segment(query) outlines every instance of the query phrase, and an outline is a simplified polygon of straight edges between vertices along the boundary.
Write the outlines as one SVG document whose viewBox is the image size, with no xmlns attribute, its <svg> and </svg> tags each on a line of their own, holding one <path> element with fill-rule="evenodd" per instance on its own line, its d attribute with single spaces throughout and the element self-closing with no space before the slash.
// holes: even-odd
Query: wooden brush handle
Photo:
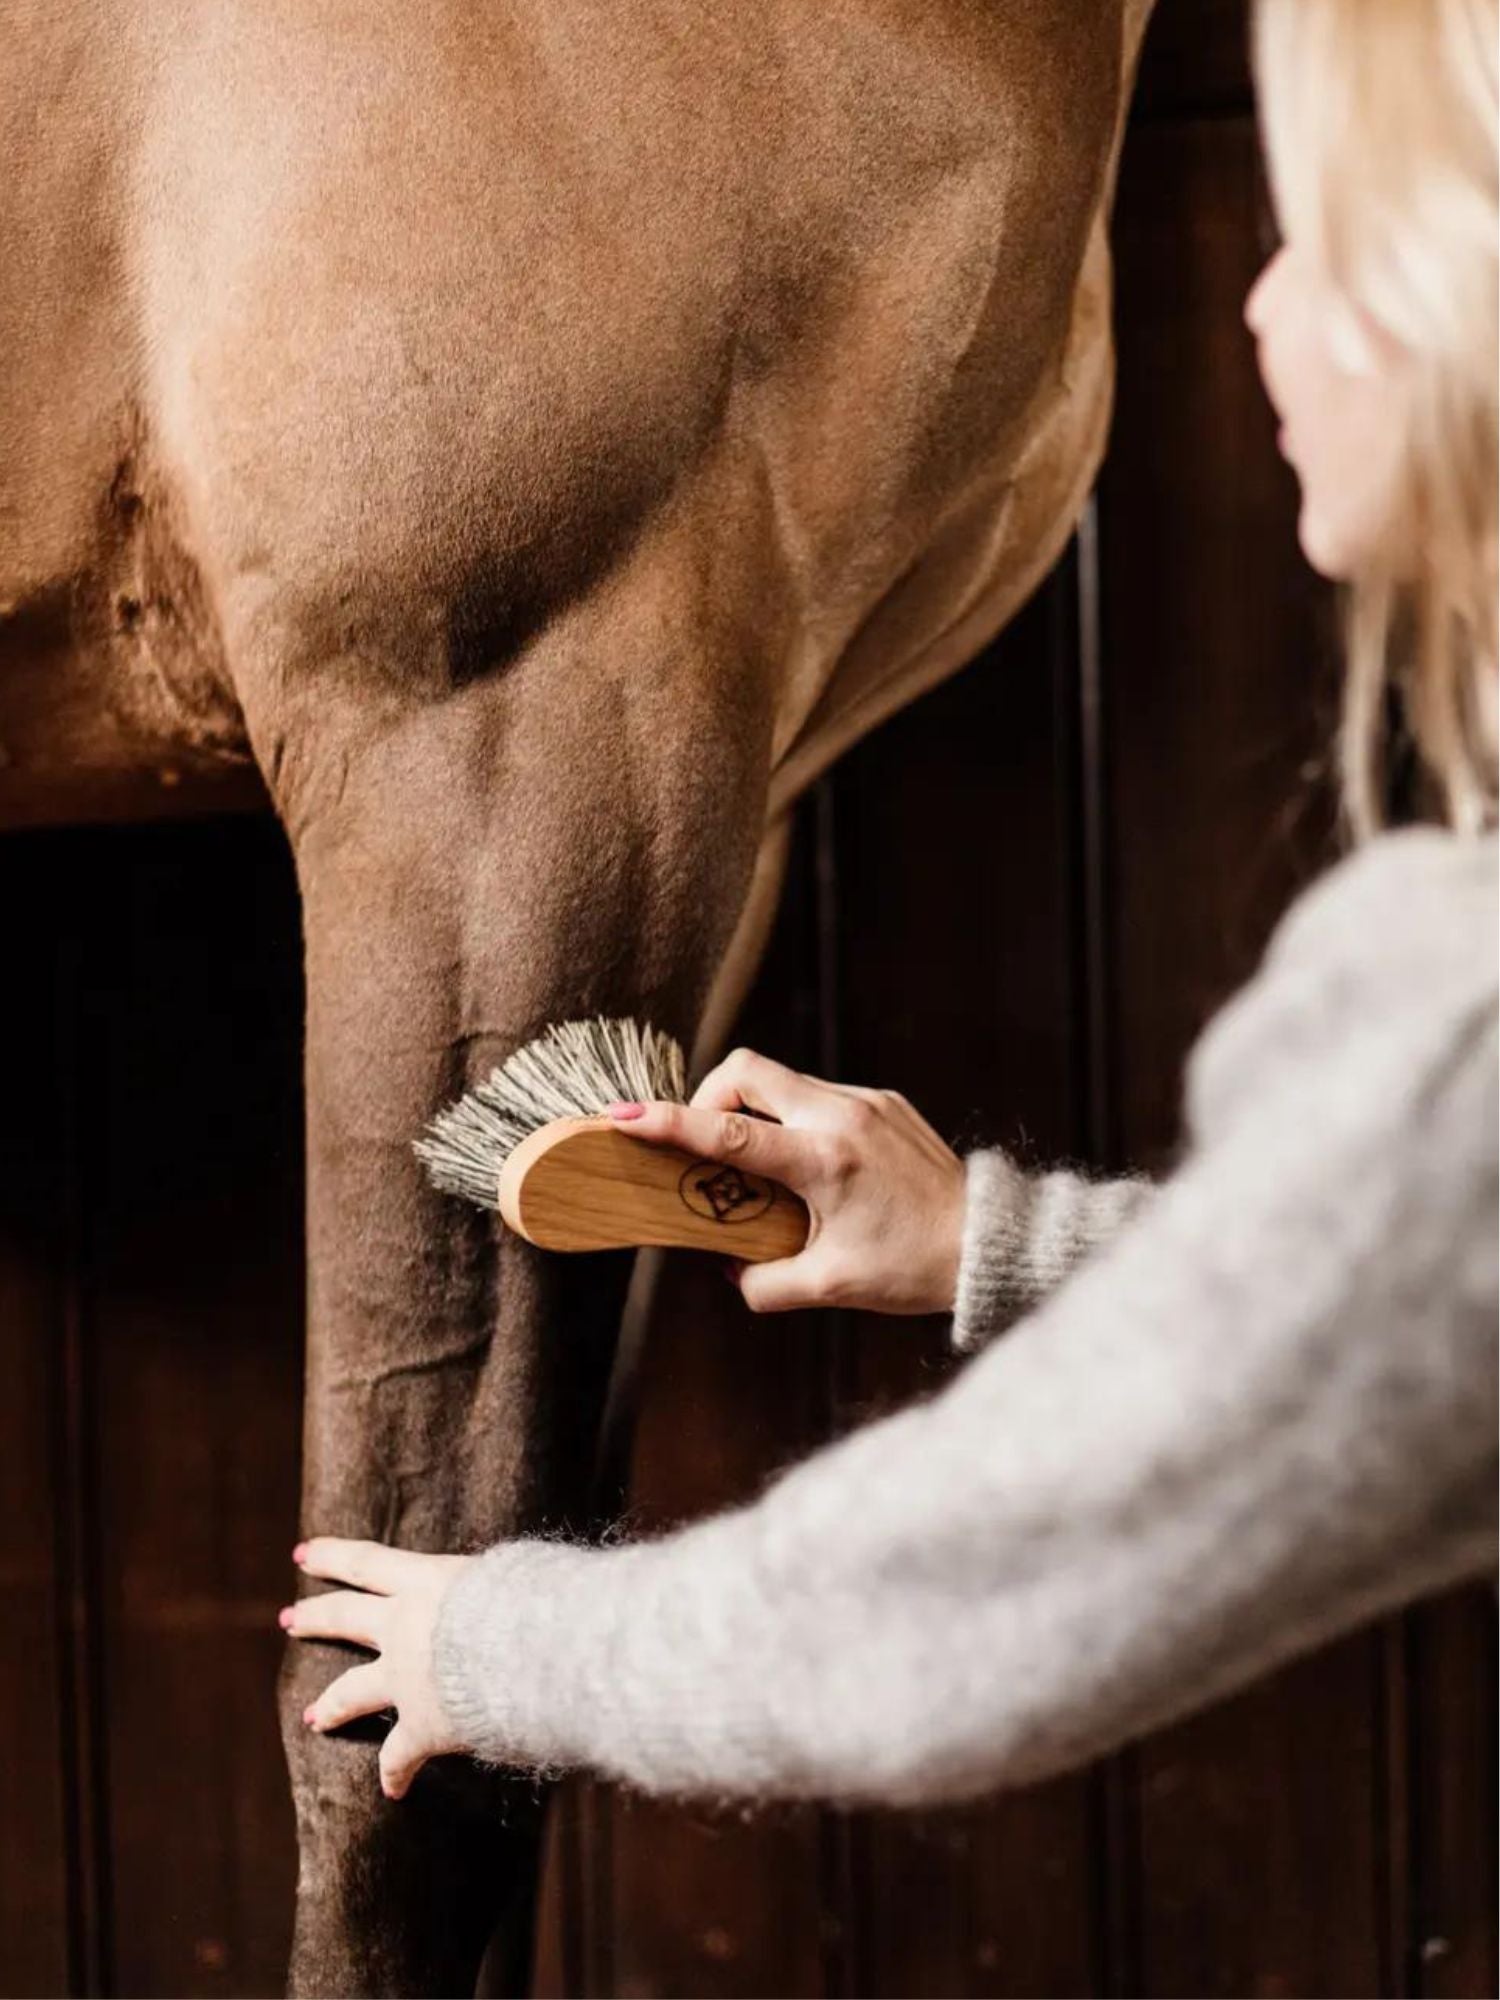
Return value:
<svg viewBox="0 0 1500 2000">
<path fill-rule="evenodd" d="M 703 1160 L 676 1148 L 632 1138 L 608 1117 L 556 1119 L 529 1135 L 508 1157 L 499 1176 L 499 1209 L 508 1226 L 540 1247 L 553 1250 L 586 1251 L 647 1245 L 712 1250 L 753 1263 L 795 1255 L 806 1243 L 810 1218 L 804 1202 L 781 1184 L 735 1167 Z"/>
</svg>

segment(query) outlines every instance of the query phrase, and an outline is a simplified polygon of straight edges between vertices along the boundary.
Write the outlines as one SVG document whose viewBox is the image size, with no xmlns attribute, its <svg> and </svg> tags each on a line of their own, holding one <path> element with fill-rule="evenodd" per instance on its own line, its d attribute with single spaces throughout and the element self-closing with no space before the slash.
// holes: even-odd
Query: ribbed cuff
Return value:
<svg viewBox="0 0 1500 2000">
<path fill-rule="evenodd" d="M 460 1570 L 440 1606 L 434 1636 L 434 1671 L 440 1698 L 457 1738 L 482 1761 L 541 1779 L 579 1768 L 595 1769 L 647 1792 L 748 1796 L 772 1790 L 788 1759 L 780 1711 L 786 1698 L 768 1635 L 764 1572 L 744 1510 L 699 1523 L 660 1539 L 603 1548 L 532 1540 L 499 1544 Z"/>
<path fill-rule="evenodd" d="M 577 1717 L 576 1685 L 590 1647 L 605 1643 L 600 1613 L 615 1601 L 612 1593 L 593 1588 L 593 1570 L 625 1553 L 539 1540 L 518 1540 L 501 1544 L 474 1558 L 457 1576 L 440 1604 L 433 1640 L 434 1675 L 444 1709 L 467 1748 L 487 1761 L 546 1776 L 578 1763 L 583 1749 L 569 1723 Z"/>
<path fill-rule="evenodd" d="M 971 1353 L 1024 1314 L 1030 1299 L 1022 1279 L 1027 1177 L 999 1148 L 976 1151 L 966 1156 L 966 1205 L 951 1338 L 955 1349 Z"/>
<path fill-rule="evenodd" d="M 1152 1182 L 1136 1176 L 1097 1181 L 1067 1169 L 1036 1176 L 1023 1172 L 999 1149 L 980 1151 L 968 1156 L 965 1222 L 955 1303 L 952 1343 L 960 1351 L 972 1351 L 1013 1324 L 1060 1286 L 1079 1265 L 1119 1235 L 1156 1193 Z"/>
</svg>

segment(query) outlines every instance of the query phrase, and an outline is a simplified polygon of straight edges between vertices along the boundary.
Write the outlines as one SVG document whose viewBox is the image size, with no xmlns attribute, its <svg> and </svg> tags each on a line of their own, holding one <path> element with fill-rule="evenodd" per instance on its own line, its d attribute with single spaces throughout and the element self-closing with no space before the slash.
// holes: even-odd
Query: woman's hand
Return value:
<svg viewBox="0 0 1500 2000">
<path fill-rule="evenodd" d="M 353 1587 L 301 1599 L 280 1613 L 280 1626 L 294 1638 L 339 1640 L 372 1649 L 378 1657 L 350 1668 L 332 1682 L 302 1716 L 306 1726 L 319 1731 L 338 1728 L 358 1718 L 390 1708 L 398 1717 L 378 1753 L 382 1790 L 393 1800 L 404 1796 L 422 1765 L 431 1757 L 463 1750 L 442 1707 L 433 1674 L 432 1645 L 439 1606 L 451 1582 L 469 1558 L 415 1553 L 364 1541 L 317 1537 L 294 1550 L 294 1559 L 307 1574 Z"/>
<path fill-rule="evenodd" d="M 790 1258 L 730 1268 L 747 1303 L 755 1312 L 833 1305 L 897 1314 L 947 1312 L 953 1307 L 963 1228 L 966 1186 L 964 1164 L 900 1094 L 888 1091 L 833 1084 L 804 1075 L 746 1049 L 738 1049 L 704 1078 L 688 1107 L 667 1102 L 611 1105 L 608 1110 L 631 1134 L 776 1179 L 802 1197 L 810 1210 L 810 1233 L 805 1249 Z"/>
</svg>

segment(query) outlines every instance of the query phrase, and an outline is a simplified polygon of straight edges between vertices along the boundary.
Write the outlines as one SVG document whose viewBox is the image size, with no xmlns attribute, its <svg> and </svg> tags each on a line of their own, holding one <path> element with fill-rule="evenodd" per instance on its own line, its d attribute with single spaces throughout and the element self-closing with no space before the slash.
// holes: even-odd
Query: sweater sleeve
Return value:
<svg viewBox="0 0 1500 2000">
<path fill-rule="evenodd" d="M 755 1502 L 653 1541 L 596 1549 L 533 1540 L 501 1544 L 460 1571 L 441 1607 L 435 1642 L 437 1683 L 459 1734 L 488 1760 L 533 1771 L 589 1766 L 651 1793 L 912 1803 L 962 1798 L 1063 1770 L 1208 1701 L 1368 1617 L 1494 1563 L 1496 1473 L 1495 1011 L 1493 990 L 1446 1004 L 1414 970 L 1408 930 L 1363 923 L 1414 993 L 1350 1017 L 1346 966 L 1312 988 L 1293 962 L 1237 1004 L 1220 1042 L 1230 1060 L 1190 1156 L 1134 1223 L 929 1401 L 861 1429 L 785 1474 Z"/>
<path fill-rule="evenodd" d="M 965 1158 L 965 1217 L 952 1327 L 952 1345 L 971 1353 L 1011 1326 L 1142 1213 L 1155 1189 L 1143 1176 L 1098 1181 L 1065 1169 L 1036 1175 L 1023 1170 L 1000 1148 L 975 1151 Z"/>
</svg>

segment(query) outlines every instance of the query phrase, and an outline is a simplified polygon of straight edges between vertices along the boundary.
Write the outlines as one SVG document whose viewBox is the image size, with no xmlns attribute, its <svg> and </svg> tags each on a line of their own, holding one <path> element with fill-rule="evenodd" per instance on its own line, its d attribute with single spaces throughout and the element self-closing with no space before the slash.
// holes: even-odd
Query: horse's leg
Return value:
<svg viewBox="0 0 1500 2000">
<path fill-rule="evenodd" d="M 721 959 L 701 1017 L 696 1041 L 690 1053 L 690 1085 L 727 1052 L 728 1041 L 768 945 L 784 886 L 791 842 L 792 814 L 786 810 L 765 831 L 736 929 Z M 627 1502 L 642 1369 L 666 1252 L 652 1248 L 637 1254 L 621 1320 L 593 1484 L 595 1517 L 604 1520 L 618 1513 Z"/>
<path fill-rule="evenodd" d="M 550 1021 L 601 1011 L 637 1014 L 693 1043 L 710 986 L 748 890 L 763 822 L 769 731 L 765 677 L 737 661 L 720 673 L 692 644 L 634 637 L 619 607 L 592 645 L 554 630 L 504 673 L 421 694 L 340 661 L 321 674 L 289 665 L 251 678 L 246 716 L 292 835 L 303 894 L 306 942 L 310 1298 L 303 1515 L 306 1531 L 376 1537 L 431 1550 L 472 1547 L 515 1531 L 582 1521 L 597 1423 L 629 1258 L 546 1258 L 425 1185 L 409 1146 L 433 1111 Z M 292 1988 L 303 1994 L 468 1993 L 491 1925 L 507 1903 L 524 1908 L 534 1865 L 536 1800 L 455 1765 L 431 1768 L 399 1806 L 381 1800 L 370 1741 L 310 1736 L 300 1713 L 340 1664 L 330 1648 L 293 1649 L 284 1674 L 284 1724 L 302 1851 Z"/>
<path fill-rule="evenodd" d="M 791 844 L 792 810 L 781 813 L 765 830 L 740 920 L 721 961 L 703 1012 L 692 1062 L 693 1079 L 721 1059 L 766 950 L 781 901 Z"/>
</svg>

